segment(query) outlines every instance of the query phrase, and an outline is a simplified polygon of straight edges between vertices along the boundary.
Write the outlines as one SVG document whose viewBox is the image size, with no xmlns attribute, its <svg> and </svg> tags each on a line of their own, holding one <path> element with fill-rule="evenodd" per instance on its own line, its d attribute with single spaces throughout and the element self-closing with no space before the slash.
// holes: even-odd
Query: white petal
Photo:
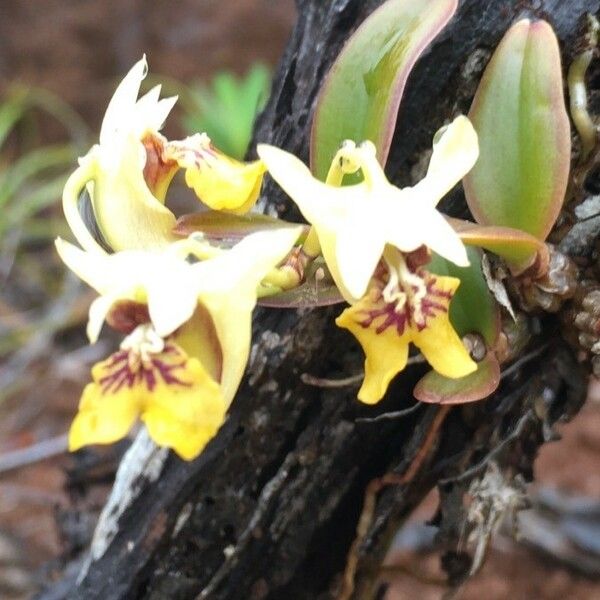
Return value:
<svg viewBox="0 0 600 600">
<path fill-rule="evenodd" d="M 81 279 L 102 295 L 118 293 L 127 298 L 140 284 L 147 272 L 154 273 L 153 266 L 156 253 L 136 250 L 122 251 L 110 255 L 92 251 L 84 251 L 58 237 L 55 243 L 58 253 L 65 264 Z"/>
<path fill-rule="evenodd" d="M 98 252 L 85 252 L 79 248 L 60 238 L 55 241 L 55 245 L 59 255 L 68 268 L 76 274 L 81 279 L 101 294 L 107 292 L 110 288 L 113 274 L 109 268 L 109 255 L 103 255 Z"/>
<path fill-rule="evenodd" d="M 136 128 L 140 137 L 148 131 L 158 132 L 162 127 L 173 107 L 178 100 L 177 96 L 170 97 L 159 100 L 161 86 L 157 85 L 138 100 L 135 106 L 135 114 Z"/>
<path fill-rule="evenodd" d="M 381 228 L 385 230 L 385 240 L 403 252 L 412 252 L 425 243 L 425 230 L 428 226 L 428 220 L 433 209 L 428 205 L 412 195 L 410 188 L 405 188 L 401 190 L 396 190 L 383 202 Z"/>
<path fill-rule="evenodd" d="M 427 221 L 427 224 L 424 230 L 423 243 L 436 253 L 450 261 L 461 267 L 465 267 L 469 265 L 469 261 L 465 246 L 458 235 L 448 222 L 445 217 L 434 209 L 431 209 L 431 213 Z"/>
<path fill-rule="evenodd" d="M 98 338 L 104 322 L 109 311 L 116 300 L 113 296 L 100 296 L 91 303 L 89 311 L 89 317 L 86 331 L 88 338 L 92 344 L 96 342 Z"/>
<path fill-rule="evenodd" d="M 146 108 L 155 105 L 159 100 L 162 87 L 161 84 L 157 84 L 137 100 L 136 105 L 137 108 Z"/>
<path fill-rule="evenodd" d="M 365 293 L 371 278 L 383 253 L 385 242 L 382 232 L 374 227 L 369 223 L 365 223 L 365 228 L 348 227 L 338 230 L 336 244 L 336 250 L 337 266 L 344 285 L 352 298 L 346 299 L 351 303 L 360 299 Z"/>
<path fill-rule="evenodd" d="M 212 259 L 191 265 L 195 272 L 194 278 L 200 281 L 200 292 L 234 292 L 239 289 L 242 282 L 254 293 L 255 289 L 258 284 L 270 270 L 279 264 L 287 255 L 302 232 L 302 227 L 285 227 L 277 230 L 257 232 L 247 236 L 230 250 Z"/>
<path fill-rule="evenodd" d="M 478 139 L 477 134 L 468 118 L 464 116 L 459 116 L 444 130 L 439 139 L 434 143 L 433 152 L 426 177 L 413 188 L 414 193 L 421 195 L 422 200 L 434 206 L 470 171 L 477 161 L 479 153 Z"/>
<path fill-rule="evenodd" d="M 162 98 L 155 106 L 152 115 L 149 115 L 146 126 L 149 130 L 158 131 L 162 128 L 169 114 L 178 100 L 178 96 L 171 96 L 173 97 Z"/>
<path fill-rule="evenodd" d="M 307 167 L 295 156 L 278 148 L 264 144 L 259 144 L 257 148 L 259 156 L 263 161 L 272 177 L 293 200 L 309 223 L 316 225 L 320 224 L 329 229 L 335 229 L 346 217 L 349 212 L 365 204 L 368 200 L 369 188 L 363 183 L 351 186 L 339 187 L 328 185 L 314 178 Z"/>
<path fill-rule="evenodd" d="M 148 67 L 146 59 L 145 56 L 133 66 L 118 86 L 109 103 L 102 123 L 100 135 L 100 144 L 110 144 L 111 140 L 117 132 L 128 125 L 128 121 L 133 113 L 138 95 L 141 83 L 147 73 Z"/>
<path fill-rule="evenodd" d="M 191 318 L 195 310 L 198 300 L 198 286 L 194 279 L 191 265 L 180 259 L 173 259 L 161 266 L 159 259 L 153 268 L 153 273 L 149 274 L 146 283 L 146 287 L 149 316 L 158 334 L 162 337 L 166 337 Z"/>
</svg>

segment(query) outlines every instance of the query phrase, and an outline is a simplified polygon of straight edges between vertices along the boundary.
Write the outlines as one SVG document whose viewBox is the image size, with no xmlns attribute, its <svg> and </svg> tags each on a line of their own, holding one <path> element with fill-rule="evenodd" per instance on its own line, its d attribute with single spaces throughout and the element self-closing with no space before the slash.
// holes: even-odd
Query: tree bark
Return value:
<svg viewBox="0 0 600 600">
<path fill-rule="evenodd" d="M 418 365 L 409 367 L 392 386 L 384 402 L 372 408 L 356 402 L 356 387 L 330 389 L 306 386 L 302 373 L 332 378 L 349 376 L 362 370 L 362 355 L 352 338 L 332 324 L 339 307 L 309 311 L 259 310 L 255 320 L 255 340 L 247 375 L 222 431 L 197 460 L 187 463 L 153 446 L 142 433 L 129 451 L 85 563 L 74 561 L 62 580 L 41 593 L 42 599 L 80 598 L 88 600 L 209 598 L 222 600 L 335 597 L 355 534 L 367 483 L 387 472 L 404 473 L 422 448 L 428 449 L 415 476 L 403 485 L 386 487 L 379 495 L 371 524 L 357 552 L 355 598 L 371 598 L 377 593 L 376 571 L 392 536 L 404 518 L 434 486 L 439 485 L 442 499 L 437 522 L 448 551 L 445 564 L 453 582 L 462 581 L 471 566 L 469 560 L 453 551 L 465 517 L 460 499 L 472 480 L 480 478 L 491 460 L 499 464 L 508 481 L 518 473 L 531 480 L 537 449 L 551 437 L 552 424 L 575 415 L 585 398 L 586 374 L 559 335 L 560 315 L 544 315 L 536 329 L 525 315 L 519 330 L 528 342 L 514 357 L 523 361 L 504 375 L 499 390 L 485 401 L 452 409 L 443 421 L 438 406 L 423 406 L 403 418 L 364 423 L 359 419 L 413 406 L 412 388 L 425 369 Z M 600 10 L 598 0 L 549 0 L 532 3 L 519 0 L 462 0 L 456 16 L 412 72 L 401 108 L 387 172 L 399 184 L 410 183 L 412 170 L 430 146 L 433 133 L 457 112 L 466 112 L 487 59 L 508 27 L 521 15 L 540 16 L 552 22 L 568 57 L 581 15 Z M 330 66 L 349 35 L 382 0 L 298 0 L 298 20 L 276 76 L 271 98 L 256 127 L 255 140 L 273 143 L 307 159 L 310 124 L 317 93 Z M 298 216 L 273 182 L 267 183 L 260 205 L 264 210 L 293 218 Z M 444 205 L 455 216 L 467 214 L 463 196 L 456 192 Z"/>
</svg>

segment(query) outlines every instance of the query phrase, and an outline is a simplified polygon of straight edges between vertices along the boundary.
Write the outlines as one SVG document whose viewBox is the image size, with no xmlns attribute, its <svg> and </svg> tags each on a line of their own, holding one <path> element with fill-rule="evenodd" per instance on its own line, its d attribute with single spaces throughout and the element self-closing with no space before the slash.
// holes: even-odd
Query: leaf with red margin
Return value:
<svg viewBox="0 0 600 600">
<path fill-rule="evenodd" d="M 325 180 L 331 162 L 342 141 L 349 139 L 356 141 L 371 140 L 377 148 L 377 157 L 381 164 L 385 164 L 394 131 L 398 110 L 406 81 L 417 59 L 453 16 L 457 7 L 457 0 L 389 0 L 371 14 L 348 40 L 332 67 L 319 94 L 311 134 L 311 167 L 316 177 Z"/>
<path fill-rule="evenodd" d="M 289 222 L 273 217 L 257 213 L 249 213 L 245 215 L 234 215 L 217 211 L 207 211 L 183 215 L 177 221 L 173 229 L 173 234 L 185 237 L 193 233 L 202 232 L 208 240 L 223 242 L 232 244 L 255 232 L 278 229 L 288 226 L 298 227 L 299 224 Z M 300 243 L 308 231 L 308 226 L 304 225 L 304 232 L 299 238 Z"/>
<path fill-rule="evenodd" d="M 498 305 L 490 292 L 481 268 L 481 251 L 472 247 L 467 248 L 470 265 L 464 268 L 459 267 L 437 255 L 433 255 L 430 263 L 425 268 L 433 273 L 443 276 L 449 276 L 459 278 L 461 283 L 451 301 L 449 314 L 451 323 L 461 337 L 470 333 L 479 333 L 484 339 L 488 348 L 492 348 L 496 345 L 500 331 L 500 314 Z"/>
<path fill-rule="evenodd" d="M 537 271 L 546 273 L 549 263 L 549 253 L 547 245 L 535 237 L 523 231 L 507 227 L 491 226 L 484 226 L 473 223 L 452 218 L 448 218 L 448 220 L 460 237 L 464 244 L 483 248 L 499 256 L 504 259 L 515 276 L 521 274 L 535 265 Z"/>
<path fill-rule="evenodd" d="M 517 23 L 506 33 L 486 69 L 474 99 L 469 115 L 479 136 L 480 154 L 478 162 L 463 181 L 468 205 L 476 220 L 481 224 L 512 227 L 528 232 L 542 241 L 546 238 L 556 220 L 564 200 L 569 175 L 571 147 L 570 127 L 563 94 L 563 81 L 558 41 L 550 25 L 543 21 L 530 22 L 527 18 Z"/>
<path fill-rule="evenodd" d="M 499 364 L 494 354 L 490 352 L 478 365 L 477 371 L 467 376 L 457 379 L 446 378 L 434 371 L 427 373 L 417 384 L 413 391 L 415 398 L 422 402 L 440 404 L 462 404 L 476 401 L 486 398 L 497 389 L 500 381 L 500 369 Z"/>
</svg>

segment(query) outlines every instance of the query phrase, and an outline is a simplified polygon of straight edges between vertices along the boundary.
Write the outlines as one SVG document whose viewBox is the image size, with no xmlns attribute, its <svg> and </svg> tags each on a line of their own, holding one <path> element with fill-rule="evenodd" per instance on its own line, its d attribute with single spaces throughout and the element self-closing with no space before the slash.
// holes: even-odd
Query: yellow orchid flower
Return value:
<svg viewBox="0 0 600 600">
<path fill-rule="evenodd" d="M 260 161 L 242 163 L 225 155 L 214 147 L 209 137 L 204 133 L 191 136 L 183 140 L 169 143 L 164 152 L 164 159 L 173 160 L 186 169 L 185 180 L 188 185 L 204 203 L 212 209 L 241 215 L 253 207 L 259 195 L 263 176 L 266 170 L 264 163 Z"/>
<path fill-rule="evenodd" d="M 165 205 L 166 194 L 172 178 L 180 168 L 186 169 L 186 179 L 205 204 L 212 208 L 240 212 L 249 210 L 258 197 L 264 171 L 261 161 L 245 164 L 230 159 L 215 149 L 206 135 L 196 136 L 177 142 L 169 142 L 159 131 L 178 97 L 159 99 L 161 87 L 157 86 L 138 99 L 141 83 L 148 71 L 145 57 L 136 63 L 118 86 L 109 104 L 102 123 L 99 141 L 80 161 L 79 167 L 67 181 L 63 195 L 63 205 L 68 223 L 81 246 L 87 249 L 100 248 L 80 216 L 78 205 L 79 193 L 87 187 L 98 228 L 107 244 L 115 251 L 136 248 L 154 248 L 168 244 L 176 239 L 172 232 L 175 221 L 174 215 Z"/>
<path fill-rule="evenodd" d="M 248 360 L 251 338 L 251 314 L 256 302 L 258 284 L 288 253 L 301 232 L 300 226 L 257 233 L 248 236 L 230 250 L 216 251 L 213 257 L 193 263 L 186 261 L 187 256 L 206 252 L 193 240 L 182 240 L 159 250 L 128 250 L 109 255 L 94 250 L 86 252 L 62 240 L 56 242 L 60 256 L 70 269 L 100 293 L 100 297 L 91 305 L 88 334 L 92 342 L 96 340 L 104 319 L 128 334 L 119 351 L 92 369 L 93 382 L 86 387 L 70 435 L 70 449 L 76 449 L 87 444 L 112 442 L 124 436 L 140 415 L 155 443 L 172 448 L 184 459 L 196 457 L 217 431 L 237 390 Z"/>
<path fill-rule="evenodd" d="M 464 377 L 478 368 L 450 323 L 448 312 L 451 299 L 460 283 L 456 278 L 434 275 L 421 269 L 410 269 L 402 254 L 388 247 L 384 255 L 385 268 L 381 267 L 377 270 L 364 297 L 358 302 L 343 312 L 336 320 L 337 325 L 348 330 L 357 338 L 365 353 L 365 378 L 358 395 L 359 400 L 369 404 L 377 403 L 383 397 L 392 378 L 406 367 L 410 343 L 414 343 L 435 370 L 446 377 L 453 378 Z"/>
<path fill-rule="evenodd" d="M 141 326 L 135 330 L 137 339 L 146 341 L 146 348 L 141 344 L 126 346 L 103 362 L 95 365 L 92 370 L 93 383 L 87 385 L 82 396 L 78 412 L 69 431 L 69 449 L 74 451 L 86 445 L 111 443 L 125 436 L 139 417 L 143 420 L 152 438 L 157 444 L 174 449 L 182 458 L 189 460 L 196 457 L 217 432 L 224 421 L 227 408 L 218 384 L 209 374 L 197 358 L 188 357 L 184 350 L 173 342 L 165 342 L 146 326 Z"/>
<path fill-rule="evenodd" d="M 268 145 L 258 145 L 258 153 L 272 176 L 299 207 L 304 216 L 314 227 L 326 262 L 339 289 L 349 303 L 355 302 L 363 296 L 387 244 L 405 252 L 411 252 L 424 245 L 459 266 L 468 266 L 468 259 L 463 243 L 443 215 L 436 210 L 437 203 L 474 165 L 478 156 L 477 134 L 467 117 L 461 116 L 436 136 L 427 176 L 414 187 L 400 189 L 389 183 L 381 165 L 377 162 L 374 145 L 370 142 L 364 142 L 358 146 L 346 141 L 334 159 L 328 179 L 337 185 L 320 182 L 314 178 L 307 167 L 293 155 Z M 343 175 L 358 171 L 362 170 L 363 182 L 339 188 Z"/>
</svg>

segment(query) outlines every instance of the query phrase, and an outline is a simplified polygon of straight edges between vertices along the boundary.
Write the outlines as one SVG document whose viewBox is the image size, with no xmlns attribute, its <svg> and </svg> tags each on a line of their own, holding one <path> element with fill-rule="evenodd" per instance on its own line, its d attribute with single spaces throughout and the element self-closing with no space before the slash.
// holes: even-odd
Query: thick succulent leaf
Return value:
<svg viewBox="0 0 600 600">
<path fill-rule="evenodd" d="M 260 231 L 279 229 L 288 226 L 298 227 L 298 224 L 290 223 L 280 219 L 261 214 L 251 213 L 244 215 L 235 215 L 217 211 L 205 211 L 181 216 L 177 221 L 173 230 L 173 234 L 185 237 L 193 233 L 202 232 L 207 239 L 227 243 L 236 243 L 248 235 Z M 304 226 L 306 233 L 309 227 Z"/>
<path fill-rule="evenodd" d="M 523 231 L 508 227 L 490 226 L 484 226 L 452 218 L 447 219 L 459 235 L 464 244 L 483 248 L 499 256 L 505 260 L 514 275 L 519 275 L 534 265 L 543 272 L 547 270 L 549 259 L 548 249 L 545 243 L 537 238 Z"/>
<path fill-rule="evenodd" d="M 493 348 L 498 340 L 500 321 L 499 308 L 488 288 L 481 267 L 481 255 L 480 251 L 472 247 L 467 248 L 470 263 L 470 267 L 460 268 L 435 254 L 426 269 L 438 275 L 460 278 L 461 283 L 450 304 L 450 319 L 453 326 L 461 337 L 469 333 L 477 333 L 481 334 L 489 348 Z"/>
<path fill-rule="evenodd" d="M 415 63 L 423 51 L 452 17 L 457 7 L 457 0 L 389 0 L 367 18 L 348 41 L 330 71 L 319 96 L 311 136 L 311 167 L 316 177 L 324 181 L 332 160 L 341 142 L 346 139 L 358 141 L 370 140 L 377 146 L 377 156 L 381 164 L 385 164 L 394 130 L 401 97 L 408 77 Z"/>
<path fill-rule="evenodd" d="M 469 115 L 479 135 L 480 155 L 477 164 L 464 181 L 467 202 L 476 220 L 481 224 L 512 227 L 524 230 L 542 240 L 548 235 L 558 215 L 564 199 L 569 173 L 571 145 L 570 129 L 563 93 L 563 83 L 558 42 L 550 25 L 543 21 L 521 20 L 509 30 L 495 52 L 482 78 Z"/>
<path fill-rule="evenodd" d="M 465 377 L 457 379 L 450 379 L 442 376 L 433 370 L 427 373 L 417 384 L 413 392 L 416 399 L 423 402 L 441 404 L 461 404 L 484 399 L 497 389 L 500 379 L 500 370 L 498 362 L 493 353 L 489 353 L 479 364 L 476 371 Z"/>
<path fill-rule="evenodd" d="M 344 302 L 344 299 L 336 286 L 322 261 L 318 259 L 311 267 L 304 282 L 296 288 L 282 292 L 278 294 L 263 297 L 258 300 L 258 305 L 276 308 L 312 308 L 322 306 L 328 306 Z"/>
</svg>

